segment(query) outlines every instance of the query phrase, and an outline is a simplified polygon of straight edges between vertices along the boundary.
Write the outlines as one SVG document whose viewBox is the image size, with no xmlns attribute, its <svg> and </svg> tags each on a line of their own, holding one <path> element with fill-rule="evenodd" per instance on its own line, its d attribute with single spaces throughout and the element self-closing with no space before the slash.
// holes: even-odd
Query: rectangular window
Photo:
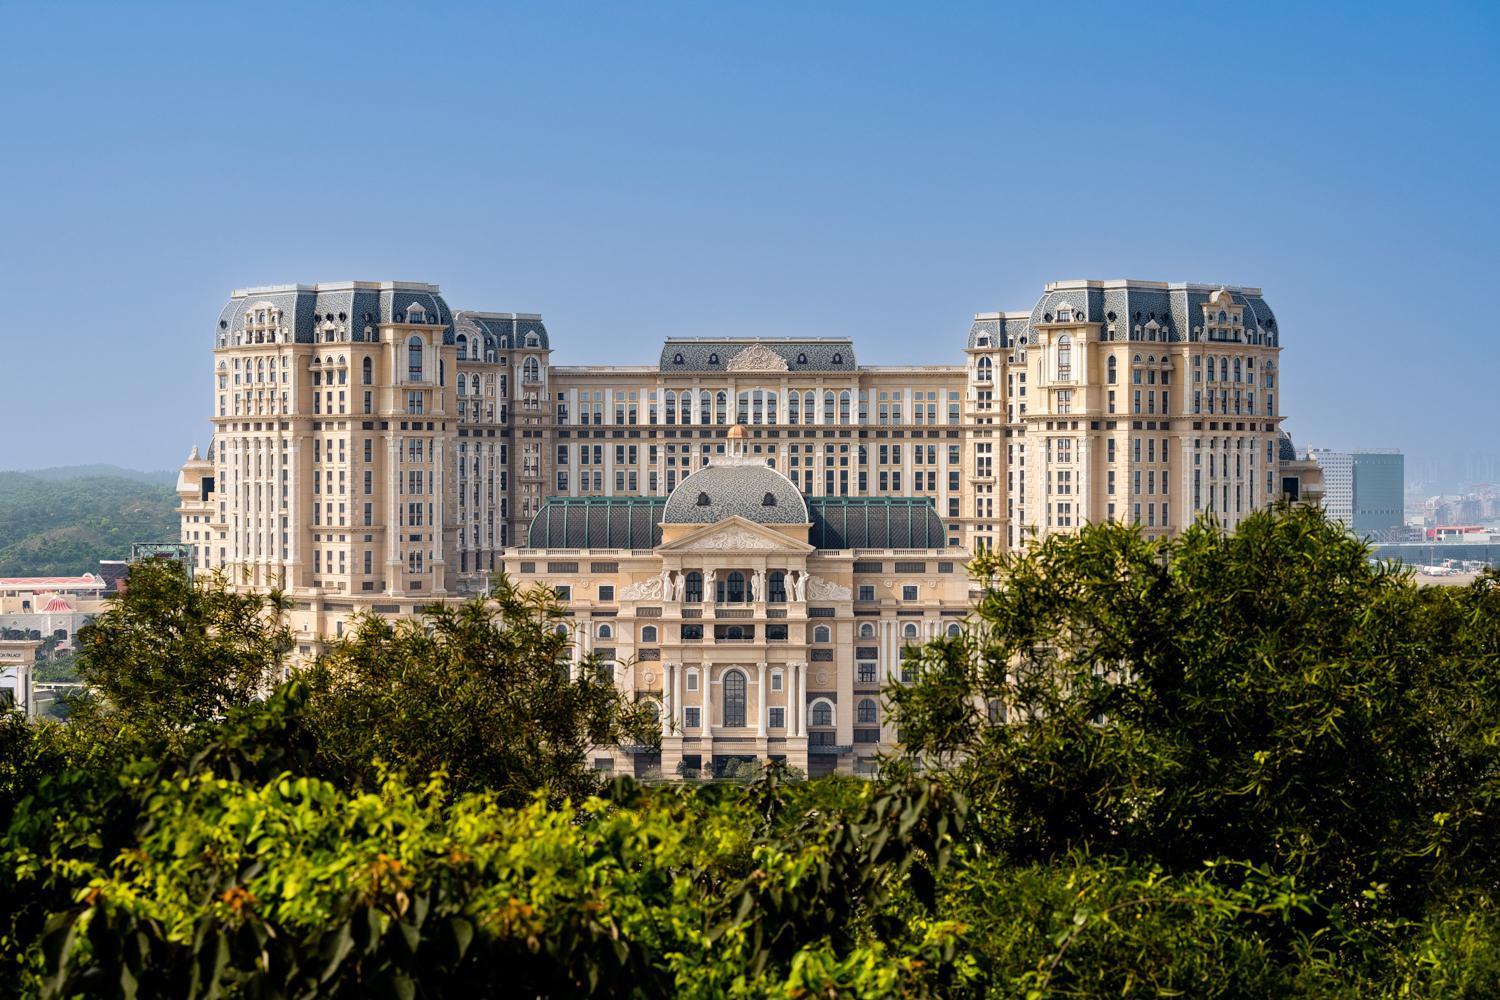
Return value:
<svg viewBox="0 0 1500 1000">
<path fill-rule="evenodd" d="M 902 590 L 902 597 L 903 601 L 917 601 L 919 598 L 919 587 L 916 585 L 903 585 Z"/>
<path fill-rule="evenodd" d="M 695 729 L 700 727 L 700 708 L 688 706 L 684 708 L 684 728 Z"/>
<path fill-rule="evenodd" d="M 785 708 L 781 707 L 771 707 L 769 710 L 769 726 L 773 729 L 785 729 Z"/>
</svg>

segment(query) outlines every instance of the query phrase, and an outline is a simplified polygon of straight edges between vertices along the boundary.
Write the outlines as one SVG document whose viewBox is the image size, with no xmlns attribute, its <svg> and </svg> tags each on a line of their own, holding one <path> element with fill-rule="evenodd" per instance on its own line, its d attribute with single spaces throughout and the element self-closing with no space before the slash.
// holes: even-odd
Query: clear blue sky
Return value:
<svg viewBox="0 0 1500 1000">
<path fill-rule="evenodd" d="M 101 461 L 172 468 L 209 433 L 211 330 L 231 287 L 353 278 L 436 281 L 454 308 L 539 311 L 548 319 L 557 363 L 652 361 L 664 335 L 853 335 L 862 362 L 956 362 L 974 310 L 1030 308 L 1046 280 L 1079 277 L 1209 281 L 1262 286 L 1283 327 L 1284 408 L 1298 443 L 1405 448 L 1411 471 L 1499 454 L 1494 319 L 1500 203 L 1500 4 L 1096 5 L 663 4 L 490 6 L 1 4 L 0 394 L 6 469 Z"/>
</svg>

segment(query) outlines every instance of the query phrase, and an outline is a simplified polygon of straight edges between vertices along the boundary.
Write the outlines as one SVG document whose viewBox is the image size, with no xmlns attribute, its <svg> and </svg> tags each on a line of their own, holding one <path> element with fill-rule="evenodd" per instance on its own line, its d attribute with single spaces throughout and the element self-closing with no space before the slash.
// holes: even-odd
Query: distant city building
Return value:
<svg viewBox="0 0 1500 1000">
<path fill-rule="evenodd" d="M 359 612 L 399 616 L 483 590 L 497 570 L 567 589 L 579 651 L 616 656 L 620 686 L 658 702 L 683 735 L 663 749 L 663 764 L 782 754 L 796 762 L 829 756 L 845 771 L 889 740 L 877 693 L 899 659 L 891 644 L 942 633 L 968 605 L 964 561 L 979 548 L 1010 550 L 1093 521 L 1129 521 L 1151 537 L 1173 535 L 1207 512 L 1229 527 L 1283 495 L 1278 324 L 1258 289 L 1144 281 L 1067 281 L 1048 284 L 1030 311 L 977 313 L 951 364 L 859 365 L 849 338 L 667 338 L 654 365 L 554 367 L 549 332 L 538 314 L 451 311 L 434 285 L 396 282 L 290 285 L 235 291 L 219 317 L 213 344 L 213 438 L 202 456 L 195 447 L 178 480 L 182 539 L 199 571 L 222 571 L 234 586 L 284 589 L 300 655 L 313 655 Z M 776 511 L 799 510 L 795 527 L 757 507 L 730 531 L 709 530 L 732 515 L 722 496 L 686 484 L 728 475 L 764 467 L 749 504 L 772 496 Z M 649 580 L 691 580 L 706 575 L 698 601 L 649 597 Z M 713 549 L 745 542 L 749 555 L 680 547 L 701 534 Z M 806 600 L 785 597 L 791 573 L 809 582 Z M 1315 477 L 1292 466 L 1300 493 Z M 768 547 L 766 526 L 788 539 Z"/>
<path fill-rule="evenodd" d="M 1356 534 L 1365 537 L 1388 537 L 1404 530 L 1405 491 L 1404 456 L 1397 450 L 1359 450 L 1352 453 L 1354 486 L 1352 526 Z"/>
<path fill-rule="evenodd" d="M 78 629 L 102 610 L 108 583 L 99 575 L 87 573 L 76 577 L 28 577 L 0 578 L 0 637 L 22 639 L 54 640 L 56 650 L 72 649 Z"/>
<path fill-rule="evenodd" d="M 1385 538 L 1404 529 L 1404 456 L 1397 450 L 1360 450 L 1349 452 L 1312 448 L 1308 453 L 1322 471 L 1324 484 L 1323 506 L 1330 518 L 1344 524 L 1360 536 Z"/>
<path fill-rule="evenodd" d="M 1307 455 L 1319 466 L 1322 473 L 1324 490 L 1323 507 L 1330 519 L 1352 526 L 1354 501 L 1353 458 L 1349 453 L 1334 451 L 1330 449 L 1310 448 Z"/>
</svg>

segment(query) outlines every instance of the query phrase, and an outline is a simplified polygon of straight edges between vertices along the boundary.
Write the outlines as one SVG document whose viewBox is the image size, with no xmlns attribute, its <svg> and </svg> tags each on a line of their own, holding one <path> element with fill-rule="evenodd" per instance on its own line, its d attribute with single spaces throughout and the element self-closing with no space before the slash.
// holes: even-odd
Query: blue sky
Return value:
<svg viewBox="0 0 1500 1000">
<path fill-rule="evenodd" d="M 7 42 L 0 69 L 5 154 L 0 157 L 0 387 L 7 469 L 103 460 L 143 468 L 173 467 L 209 434 L 211 332 L 231 287 L 353 278 L 436 281 L 453 307 L 543 312 L 559 363 L 650 361 L 667 335 L 852 335 L 865 363 L 956 362 L 974 310 L 1030 308 L 1046 280 L 1089 276 L 1259 284 L 1283 327 L 1283 407 L 1298 443 L 1406 449 L 1410 474 L 1499 475 L 1493 309 L 1500 216 L 1500 4 L 1218 5 L 539 4 L 523 6 L 0 4 Z"/>
</svg>

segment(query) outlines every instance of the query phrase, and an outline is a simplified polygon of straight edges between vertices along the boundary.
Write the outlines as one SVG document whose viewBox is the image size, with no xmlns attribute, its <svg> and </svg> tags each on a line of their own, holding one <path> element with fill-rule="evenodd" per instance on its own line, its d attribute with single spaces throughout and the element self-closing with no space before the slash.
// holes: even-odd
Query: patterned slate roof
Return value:
<svg viewBox="0 0 1500 1000">
<path fill-rule="evenodd" d="M 522 346 L 536 346 L 544 349 L 550 347 L 546 327 L 539 316 L 525 314 L 491 313 L 460 311 L 455 316 L 455 326 L 457 334 L 463 334 L 472 341 L 477 338 L 482 341 L 487 351 L 497 351 Z M 528 344 L 528 338 L 535 334 L 536 344 Z"/>
<path fill-rule="evenodd" d="M 763 524 L 808 524 L 808 510 L 800 492 L 794 484 L 782 474 L 764 464 L 751 460 L 740 464 L 716 463 L 692 473 L 680 482 L 667 499 L 663 519 L 666 523 L 685 524 L 712 524 L 736 515 Z"/>
<path fill-rule="evenodd" d="M 1106 330 L 1113 324 L 1118 340 L 1139 339 L 1153 321 L 1157 326 L 1157 339 L 1175 342 L 1191 339 L 1193 328 L 1203 326 L 1203 307 L 1221 286 L 1235 303 L 1243 307 L 1246 334 L 1260 334 L 1270 346 L 1279 346 L 1279 332 L 1273 313 L 1257 290 L 1227 286 L 1150 282 L 1061 282 L 1049 287 L 1036 302 L 1027 321 L 989 316 L 976 317 L 969 333 L 969 347 L 974 347 L 981 332 L 989 332 L 1004 347 L 1034 343 L 1033 326 L 1052 321 L 1065 306 L 1082 315 L 1084 322 L 1100 324 Z"/>
<path fill-rule="evenodd" d="M 436 285 L 395 282 L 339 282 L 316 285 L 288 285 L 236 290 L 222 311 L 215 332 L 215 346 L 233 346 L 246 326 L 246 313 L 264 305 L 282 311 L 280 329 L 287 342 L 311 344 L 324 341 L 322 334 L 331 329 L 338 339 L 361 341 L 373 339 L 374 327 L 385 322 L 422 322 L 442 329 L 445 343 L 453 344 L 452 316 Z M 420 313 L 412 313 L 412 306 L 419 307 Z"/>
<path fill-rule="evenodd" d="M 530 523 L 528 530 L 528 547 L 540 549 L 559 548 L 613 548 L 650 549 L 660 544 L 662 513 L 668 499 L 661 497 L 614 496 L 610 497 L 552 497 L 546 501 Z"/>
<path fill-rule="evenodd" d="M 811 523 L 809 542 L 819 549 L 943 549 L 947 540 L 944 527 L 930 498 L 884 497 L 811 497 L 805 498 Z M 528 527 L 528 547 L 538 549 L 598 549 L 609 548 L 650 549 L 660 545 L 662 514 L 668 499 L 659 497 L 616 496 L 610 497 L 550 497 Z"/>
<path fill-rule="evenodd" d="M 813 497 L 808 499 L 813 524 L 808 541 L 819 549 L 942 549 L 946 543 L 946 531 L 930 497 Z"/>
<path fill-rule="evenodd" d="M 729 338 L 721 339 L 669 338 L 664 342 L 658 368 L 664 372 L 721 372 L 731 370 L 729 361 L 748 349 L 759 347 L 779 357 L 790 372 L 821 371 L 855 371 L 857 367 L 852 340 L 845 338 L 780 339 L 776 338 Z"/>
<path fill-rule="evenodd" d="M 1297 461 L 1298 457 L 1296 449 L 1292 439 L 1287 432 L 1281 431 L 1278 435 L 1278 460 L 1284 463 Z"/>
</svg>

